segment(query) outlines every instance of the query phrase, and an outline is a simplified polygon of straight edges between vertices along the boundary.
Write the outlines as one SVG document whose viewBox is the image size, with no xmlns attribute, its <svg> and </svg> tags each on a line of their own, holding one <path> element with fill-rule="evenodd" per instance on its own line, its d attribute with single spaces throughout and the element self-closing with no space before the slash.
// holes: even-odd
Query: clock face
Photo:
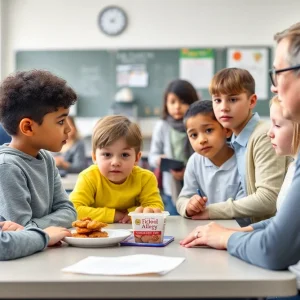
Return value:
<svg viewBox="0 0 300 300">
<path fill-rule="evenodd" d="M 121 34 L 125 29 L 127 25 L 127 18 L 126 14 L 121 8 L 114 6 L 109 6 L 100 12 L 98 19 L 98 23 L 101 30 L 106 34 L 111 36 L 115 36 Z"/>
</svg>

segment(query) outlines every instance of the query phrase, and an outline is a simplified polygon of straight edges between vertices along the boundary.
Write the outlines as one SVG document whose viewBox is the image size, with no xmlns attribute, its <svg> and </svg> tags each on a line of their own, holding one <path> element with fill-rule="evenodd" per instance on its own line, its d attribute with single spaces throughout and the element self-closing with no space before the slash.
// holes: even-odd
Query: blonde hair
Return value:
<svg viewBox="0 0 300 300">
<path fill-rule="evenodd" d="M 131 122 L 127 117 L 119 115 L 115 115 L 111 116 L 107 116 L 100 119 L 96 124 L 93 131 L 92 140 L 92 149 L 94 154 L 97 148 L 101 149 L 110 145 L 120 138 L 125 138 L 127 145 L 135 149 L 136 154 L 138 154 L 142 147 L 142 136 L 141 131 L 139 127 L 136 123 Z"/>
<path fill-rule="evenodd" d="M 300 124 L 295 122 L 291 121 L 293 125 L 293 136 L 291 148 L 292 155 L 294 156 L 298 153 L 300 146 Z M 279 106 L 281 108 L 280 102 L 278 97 L 276 94 L 270 101 L 270 107 L 274 104 L 275 106 L 275 104 Z"/>
<path fill-rule="evenodd" d="M 238 68 L 225 68 L 216 73 L 212 79 L 209 88 L 209 93 L 212 95 L 217 95 L 221 94 L 228 95 L 235 95 L 246 92 L 249 97 L 255 93 L 255 82 L 252 76 L 247 70 Z"/>
</svg>

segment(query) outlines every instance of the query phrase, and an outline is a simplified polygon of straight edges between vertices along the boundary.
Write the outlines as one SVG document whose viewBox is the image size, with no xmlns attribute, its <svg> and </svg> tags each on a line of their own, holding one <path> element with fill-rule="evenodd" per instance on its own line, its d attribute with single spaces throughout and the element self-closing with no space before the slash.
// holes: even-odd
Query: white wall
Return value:
<svg viewBox="0 0 300 300">
<path fill-rule="evenodd" d="M 195 47 L 245 45 L 273 45 L 273 34 L 300 20 L 300 0 L 116 0 L 112 1 L 108 0 L 3 0 L 2 13 L 3 18 L 2 39 L 2 77 L 14 70 L 14 51 L 22 49 L 69 49 L 138 48 Z M 100 32 L 97 26 L 97 16 L 100 10 L 110 4 L 119 5 L 125 9 L 129 18 L 129 25 L 127 29 L 121 36 L 112 38 L 106 36 Z"/>
</svg>

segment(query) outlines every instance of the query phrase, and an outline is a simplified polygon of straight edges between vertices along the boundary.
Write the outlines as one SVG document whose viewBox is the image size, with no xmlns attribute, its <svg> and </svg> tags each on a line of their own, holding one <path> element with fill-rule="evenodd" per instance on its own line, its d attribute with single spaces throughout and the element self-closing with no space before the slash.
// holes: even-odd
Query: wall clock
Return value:
<svg viewBox="0 0 300 300">
<path fill-rule="evenodd" d="M 124 31 L 127 26 L 127 16 L 125 12 L 122 8 L 115 6 L 108 6 L 101 11 L 98 17 L 98 24 L 102 32 L 110 36 L 115 36 L 119 35 Z"/>
</svg>

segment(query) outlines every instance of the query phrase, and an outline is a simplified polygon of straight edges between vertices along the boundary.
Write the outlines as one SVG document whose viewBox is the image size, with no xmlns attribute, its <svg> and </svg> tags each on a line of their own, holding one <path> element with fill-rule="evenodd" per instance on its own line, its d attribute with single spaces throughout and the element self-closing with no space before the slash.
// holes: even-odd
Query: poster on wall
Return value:
<svg viewBox="0 0 300 300">
<path fill-rule="evenodd" d="M 227 52 L 227 67 L 231 67 L 242 68 L 248 70 L 254 78 L 256 86 L 256 93 L 258 97 L 258 100 L 268 100 L 268 91 L 269 87 L 268 78 L 268 64 L 269 60 L 268 53 L 269 53 L 267 48 L 246 48 L 248 49 L 240 48 L 229 48 Z"/>
<path fill-rule="evenodd" d="M 213 49 L 185 49 L 180 50 L 179 74 L 181 79 L 184 79 L 192 83 L 196 89 L 207 89 L 212 78 L 214 74 L 214 66 L 215 62 L 214 57 L 214 53 Z"/>
<path fill-rule="evenodd" d="M 148 85 L 148 80 L 149 76 L 145 64 L 128 64 L 126 65 L 117 65 L 116 67 L 116 71 L 117 77 L 116 79 L 117 87 L 121 87 L 125 86 L 132 87 L 147 87 Z"/>
</svg>

